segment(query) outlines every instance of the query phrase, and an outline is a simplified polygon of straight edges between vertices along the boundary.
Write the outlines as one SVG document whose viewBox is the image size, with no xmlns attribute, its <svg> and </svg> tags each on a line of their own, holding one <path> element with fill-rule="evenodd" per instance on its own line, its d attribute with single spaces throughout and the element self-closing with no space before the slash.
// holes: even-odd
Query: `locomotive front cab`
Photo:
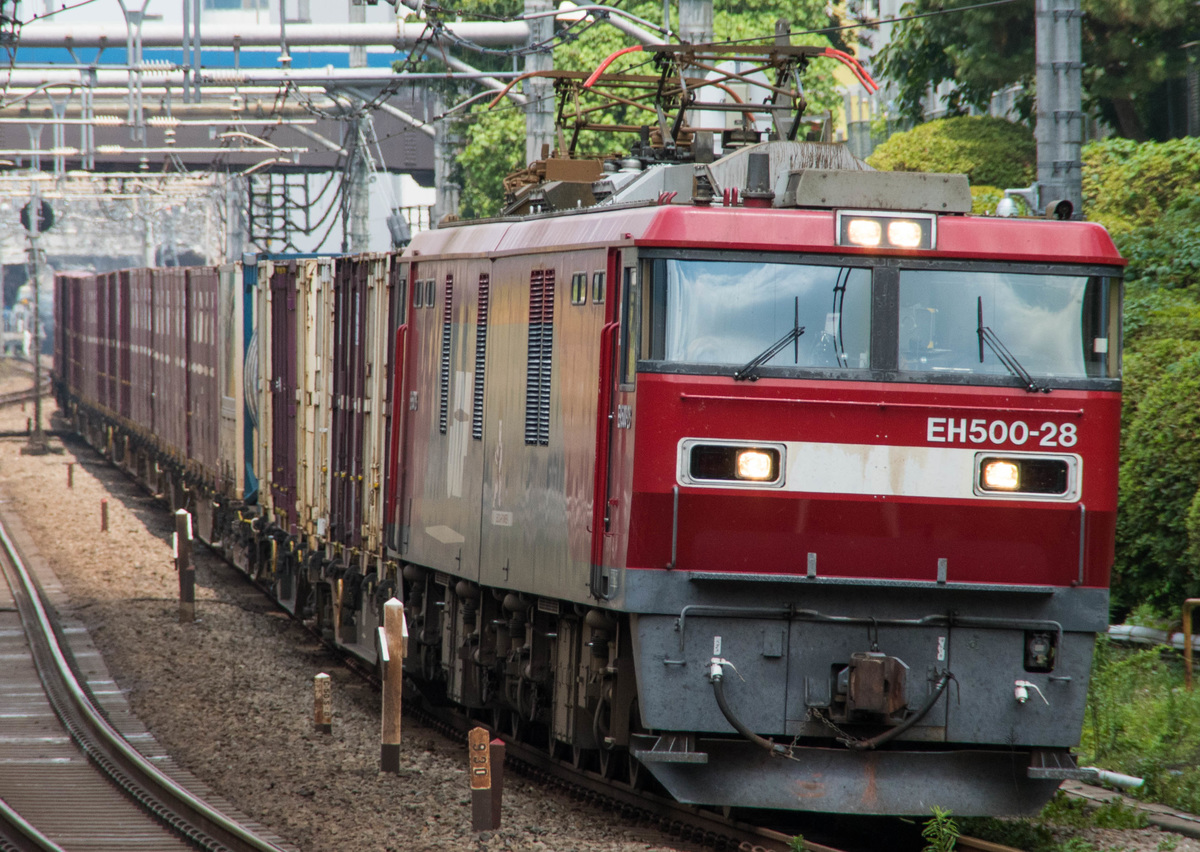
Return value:
<svg viewBox="0 0 1200 852">
<path fill-rule="evenodd" d="M 1104 629 L 1115 523 L 1120 359 L 1120 261 L 1095 226 L 929 216 L 900 237 L 928 241 L 923 249 L 864 248 L 846 237 L 861 235 L 836 211 L 701 212 L 731 245 L 721 250 L 658 246 L 639 250 L 640 304 L 624 312 L 626 347 L 638 349 L 624 603 L 634 616 L 641 722 L 656 734 L 640 737 L 633 750 L 672 794 L 686 801 L 834 811 L 923 814 L 935 803 L 961 814 L 1031 812 L 1067 777 L 1081 776 L 1067 750 L 1078 743 L 1095 631 Z M 866 217 L 885 238 L 904 212 Z M 740 249 L 739 240 L 797 246 L 788 252 Z"/>
</svg>

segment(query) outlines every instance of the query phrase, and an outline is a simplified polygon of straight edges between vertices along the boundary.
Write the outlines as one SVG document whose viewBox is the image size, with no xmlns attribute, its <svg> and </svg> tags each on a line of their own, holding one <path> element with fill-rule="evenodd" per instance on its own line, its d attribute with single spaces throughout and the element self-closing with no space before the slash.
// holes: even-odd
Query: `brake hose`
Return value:
<svg viewBox="0 0 1200 852">
<path fill-rule="evenodd" d="M 723 688 L 723 665 L 728 664 L 727 661 L 714 657 L 710 665 L 709 677 L 714 689 L 714 694 L 719 708 L 726 719 L 735 730 L 750 742 L 765 749 L 775 756 L 790 756 L 790 750 L 753 732 L 733 713 L 726 700 Z"/>
</svg>

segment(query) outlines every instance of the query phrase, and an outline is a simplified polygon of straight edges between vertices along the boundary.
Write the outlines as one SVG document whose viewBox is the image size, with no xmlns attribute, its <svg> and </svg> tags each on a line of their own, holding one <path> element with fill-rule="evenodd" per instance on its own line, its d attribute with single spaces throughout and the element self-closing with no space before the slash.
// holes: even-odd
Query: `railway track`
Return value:
<svg viewBox="0 0 1200 852">
<path fill-rule="evenodd" d="M 0 394 L 0 407 L 32 401 L 39 395 L 33 387 L 23 389 Z M 32 361 L 14 357 L 3 358 L 3 364 L 6 368 L 30 375 L 31 380 L 34 372 L 34 365 Z M 46 397 L 51 393 L 52 386 L 48 370 L 44 369 L 41 396 Z"/>
<path fill-rule="evenodd" d="M 608 778 L 596 772 L 578 769 L 570 761 L 553 758 L 543 747 L 519 741 L 506 732 L 495 732 L 507 745 L 507 767 L 532 782 L 573 799 L 601 807 L 625 825 L 675 838 L 681 850 L 715 849 L 742 852 L 793 852 L 793 837 L 802 831 L 806 838 L 803 848 L 812 852 L 856 852 L 880 847 L 867 841 L 844 844 L 828 831 L 818 834 L 806 828 L 788 830 L 749 823 L 711 810 L 685 805 Z M 425 701 L 414 685 L 408 684 L 405 715 L 464 743 L 467 730 L 478 725 L 492 726 Z M 347 666 L 378 688 L 379 682 L 374 670 L 343 654 Z M 990 852 L 1018 852 L 992 843 L 976 847 L 964 839 L 959 848 L 986 850 Z M 261 587 L 251 582 L 257 595 L 270 599 Z M 311 635 L 335 650 L 315 629 Z M 7 545 L 7 537 L 0 526 L 0 545 Z M 17 849 L 54 847 L 13 845 Z M 6 626 L 0 621 L 0 638 Z M 0 783 L 0 800 L 5 795 Z M 0 839 L 5 832 L 0 824 Z M 228 847 L 232 849 L 265 847 Z M 0 850 L 6 849 L 1 839 Z M 4 605 L 0 600 L 0 615 Z"/>
<path fill-rule="evenodd" d="M 4 659 L 6 675 L 0 683 L 0 763 L 7 764 L 0 777 L 0 849 L 33 850 L 207 850 L 231 852 L 289 852 L 281 843 L 243 825 L 215 809 L 161 771 L 127 741 L 106 716 L 76 670 L 65 631 L 56 622 L 4 525 L 0 522 L 0 570 L 7 582 L 0 585 L 0 659 Z"/>
<path fill-rule="evenodd" d="M 0 406 L 7 406 L 32 401 L 39 395 L 33 388 L 27 389 L 0 394 Z M 49 395 L 51 387 L 49 380 L 45 380 L 43 384 L 40 396 L 45 397 Z"/>
<path fill-rule="evenodd" d="M 484 726 L 506 743 L 506 766 L 532 781 L 575 799 L 589 802 L 619 816 L 623 823 L 661 832 L 682 842 L 681 848 L 727 850 L 739 852 L 828 852 L 872 852 L 880 848 L 903 848 L 890 842 L 880 847 L 878 838 L 870 837 L 843 846 L 830 828 L 819 828 L 816 834 L 798 823 L 787 830 L 747 822 L 709 809 L 688 805 L 580 768 L 548 754 L 544 748 L 525 742 L 454 710 L 428 702 L 414 683 L 406 682 L 404 715 L 465 744 L 470 728 Z M 383 687 L 374 669 L 343 653 L 313 630 L 312 634 L 341 656 L 347 666 L 378 689 Z M 1014 848 L 962 835 L 956 847 L 964 852 L 1022 852 Z M 802 848 L 794 840 L 803 835 Z M 824 843 L 809 837 L 821 837 Z"/>
</svg>

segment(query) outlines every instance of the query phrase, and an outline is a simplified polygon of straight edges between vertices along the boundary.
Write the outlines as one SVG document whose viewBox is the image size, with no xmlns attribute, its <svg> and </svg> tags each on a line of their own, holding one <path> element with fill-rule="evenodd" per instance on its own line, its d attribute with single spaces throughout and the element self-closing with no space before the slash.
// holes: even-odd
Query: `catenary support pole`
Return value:
<svg viewBox="0 0 1200 852">
<path fill-rule="evenodd" d="M 554 92 L 552 80 L 544 78 L 530 78 L 524 81 L 525 93 L 529 100 L 526 106 L 526 163 L 531 163 L 541 158 L 544 147 L 554 148 Z M 544 50 L 539 47 L 549 41 L 553 33 L 554 18 L 544 16 L 527 18 L 530 31 L 528 49 L 532 51 L 525 58 L 525 72 L 553 70 L 553 55 L 548 46 Z M 551 10 L 552 4 L 547 0 L 524 0 L 524 11 L 527 16 L 540 14 Z"/>
<path fill-rule="evenodd" d="M 1081 37 L 1081 0 L 1036 0 L 1036 83 L 1037 99 L 1035 136 L 1037 144 L 1038 213 L 1045 213 L 1048 206 L 1062 199 L 1071 202 L 1076 217 L 1082 213 L 1081 151 L 1083 131 Z"/>
<path fill-rule="evenodd" d="M 30 182 L 32 191 L 31 198 L 26 208 L 29 212 L 28 219 L 28 267 L 33 299 L 33 324 L 31 350 L 29 354 L 33 361 L 34 371 L 34 415 L 32 421 L 29 440 L 21 450 L 22 454 L 42 455 L 49 452 L 49 443 L 42 427 L 41 385 L 42 381 L 41 356 L 41 328 L 40 305 L 41 252 L 40 243 L 42 200 L 40 193 L 40 183 L 36 174 Z M 38 147 L 41 125 L 29 128 L 30 139 L 35 151 Z"/>
<path fill-rule="evenodd" d="M 460 186 L 452 178 L 452 172 L 455 156 L 451 122 L 440 121 L 435 123 L 434 150 L 434 169 L 436 193 L 432 219 L 435 224 L 441 222 L 446 216 L 457 216 L 460 200 Z M 432 97 L 434 114 L 442 114 L 446 107 L 442 93 L 437 91 Z"/>
<path fill-rule="evenodd" d="M 679 0 L 679 20 L 678 31 L 680 40 L 692 44 L 712 43 L 714 37 L 713 12 L 713 0 Z"/>
</svg>

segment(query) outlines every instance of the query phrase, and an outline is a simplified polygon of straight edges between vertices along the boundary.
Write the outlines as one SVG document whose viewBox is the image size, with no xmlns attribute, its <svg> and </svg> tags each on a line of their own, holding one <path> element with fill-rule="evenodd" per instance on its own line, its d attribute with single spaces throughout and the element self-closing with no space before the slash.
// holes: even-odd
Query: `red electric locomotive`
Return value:
<svg viewBox="0 0 1200 852">
<path fill-rule="evenodd" d="M 656 123 L 624 159 L 548 158 L 509 184 L 518 188 L 505 217 L 422 232 L 401 256 L 265 259 L 256 268 L 191 271 L 177 300 L 169 273 L 120 274 L 115 284 L 60 277 L 55 360 L 62 406 L 97 446 L 197 513 L 199 533 L 339 644 L 370 661 L 384 601 L 403 596 L 410 637 L 405 672 L 434 700 L 449 700 L 580 765 L 702 805 L 877 814 L 1006 814 L 1035 812 L 1064 778 L 1084 776 L 1069 752 L 1079 741 L 1095 633 L 1105 628 L 1114 540 L 1120 400 L 1121 259 L 1099 225 L 975 216 L 963 176 L 875 173 L 837 146 L 796 141 L 804 101 L 794 84 L 800 65 L 826 49 L 650 47 L 660 74 L 590 78 L 557 71 L 561 141 L 595 125 L 587 87 L 624 86 L 608 102 L 633 106 L 632 88 L 654 93 Z M 761 142 L 746 89 L 761 71 L 776 140 Z M 163 431 L 174 415 L 137 402 L 183 393 L 188 428 Z M 93 371 L 133 390 L 133 401 L 107 394 Z M 98 285 L 106 323 L 93 327 L 86 309 Z M 142 306 L 127 283 L 162 278 Z"/>
<path fill-rule="evenodd" d="M 388 513 L 389 552 L 402 563 L 414 642 L 409 670 L 514 731 L 536 726 L 551 747 L 639 783 L 647 771 L 676 798 L 699 804 L 864 813 L 924 814 L 935 804 L 965 815 L 1034 812 L 1066 777 L 1080 777 L 1069 751 L 1079 738 L 1095 632 L 1105 628 L 1116 509 L 1122 261 L 1102 227 L 1085 223 L 975 217 L 963 176 L 875 173 L 831 147 L 782 140 L 733 149 L 705 164 L 696 134 L 691 158 L 663 153 L 666 124 L 631 157 L 581 177 L 579 161 L 546 161 L 544 181 L 521 191 L 507 219 L 450 225 L 418 236 L 397 263 L 404 286 L 392 421 L 396 439 Z"/>
</svg>

